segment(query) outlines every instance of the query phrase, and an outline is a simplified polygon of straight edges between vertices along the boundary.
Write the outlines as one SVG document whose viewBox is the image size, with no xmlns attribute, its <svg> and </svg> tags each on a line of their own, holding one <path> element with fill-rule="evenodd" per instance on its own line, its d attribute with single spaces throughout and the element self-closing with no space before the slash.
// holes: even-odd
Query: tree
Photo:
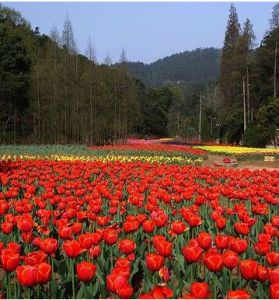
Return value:
<svg viewBox="0 0 279 300">
<path fill-rule="evenodd" d="M 31 67 L 29 57 L 28 57 L 26 48 L 20 35 L 13 30 L 12 24 L 3 17 L 3 14 L 0 14 L 0 99 L 2 131 L 2 135 L 1 139 L 6 142 L 11 141 L 11 136 L 14 143 L 17 141 L 17 136 L 23 136 L 24 115 L 29 105 L 28 96 L 30 80 L 30 75 Z"/>
<path fill-rule="evenodd" d="M 258 123 L 265 127 L 267 132 L 269 132 L 270 136 L 270 140 L 273 140 L 276 147 L 277 140 L 276 139 L 277 131 L 279 128 L 279 98 L 271 98 L 267 103 L 260 108 L 257 114 L 257 119 Z"/>
<path fill-rule="evenodd" d="M 240 35 L 241 31 L 235 6 L 231 4 L 227 26 L 225 35 L 224 44 L 222 50 L 222 55 L 220 69 L 220 78 L 219 82 L 223 95 L 228 107 L 231 107 L 239 98 L 239 85 L 239 80 L 241 76 L 238 69 L 239 64 L 238 61 L 238 42 Z"/>
</svg>

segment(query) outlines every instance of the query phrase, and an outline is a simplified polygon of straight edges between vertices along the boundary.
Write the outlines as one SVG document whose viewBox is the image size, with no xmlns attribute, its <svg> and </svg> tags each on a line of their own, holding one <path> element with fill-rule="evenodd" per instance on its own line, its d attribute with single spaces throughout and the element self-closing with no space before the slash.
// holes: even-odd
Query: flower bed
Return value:
<svg viewBox="0 0 279 300">
<path fill-rule="evenodd" d="M 95 162 L 36 160 L 4 162 L 0 165 L 0 230 L 1 296 L 8 298 L 206 298 L 279 298 L 279 198 L 279 171 L 256 171 L 172 165 L 163 165 L 138 162 L 123 163 L 119 162 Z"/>
<path fill-rule="evenodd" d="M 246 147 L 230 146 L 196 146 L 193 148 L 204 150 L 214 154 L 231 155 L 237 157 L 238 160 L 253 160 L 264 159 L 264 156 L 273 156 L 276 158 L 274 159 L 279 159 L 279 149 L 263 148 L 250 148 Z"/>
<path fill-rule="evenodd" d="M 153 163 L 182 164 L 199 165 L 207 158 L 204 150 L 194 149 L 187 147 L 172 147 L 153 144 L 146 148 L 139 145 L 125 145 L 106 146 L 89 148 L 85 146 L 64 146 L 60 145 L 56 146 L 52 146 L 48 145 L 44 146 L 21 146 L 23 145 L 15 146 L 11 145 L 7 146 L 0 146 L 0 160 L 15 160 L 19 159 L 23 160 L 38 159 L 43 159 L 59 161 L 61 160 L 70 161 L 76 160 L 79 161 L 97 161 L 107 162 L 111 161 L 130 162 L 137 161 Z"/>
</svg>

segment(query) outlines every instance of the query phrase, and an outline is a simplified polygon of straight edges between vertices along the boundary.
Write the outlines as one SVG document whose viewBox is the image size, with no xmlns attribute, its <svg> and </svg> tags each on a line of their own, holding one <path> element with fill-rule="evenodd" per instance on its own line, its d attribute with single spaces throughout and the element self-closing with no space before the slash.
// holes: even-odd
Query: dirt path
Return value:
<svg viewBox="0 0 279 300">
<path fill-rule="evenodd" d="M 271 170 L 279 170 L 279 162 L 278 160 L 274 162 L 266 162 L 262 160 L 257 160 L 259 161 L 238 161 L 237 166 L 234 167 L 237 168 L 241 168 L 239 169 L 247 168 L 251 170 L 258 170 L 262 169 Z M 226 156 L 213 154 L 208 154 L 208 158 L 204 163 L 205 166 L 216 167 L 216 164 L 222 164 L 223 158 Z"/>
</svg>

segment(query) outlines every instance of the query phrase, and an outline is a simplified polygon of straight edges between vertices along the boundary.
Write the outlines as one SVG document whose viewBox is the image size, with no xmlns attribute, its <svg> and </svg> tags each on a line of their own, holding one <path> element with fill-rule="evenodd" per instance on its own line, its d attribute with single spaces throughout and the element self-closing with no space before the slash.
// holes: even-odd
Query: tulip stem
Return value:
<svg viewBox="0 0 279 300">
<path fill-rule="evenodd" d="M 76 298 L 75 293 L 75 277 L 74 266 L 74 262 L 71 258 L 70 261 L 70 266 L 72 274 L 72 295 L 74 300 Z"/>
<path fill-rule="evenodd" d="M 216 277 L 214 273 L 213 275 L 213 299 L 216 299 L 216 293 L 217 295 L 216 286 Z"/>
</svg>

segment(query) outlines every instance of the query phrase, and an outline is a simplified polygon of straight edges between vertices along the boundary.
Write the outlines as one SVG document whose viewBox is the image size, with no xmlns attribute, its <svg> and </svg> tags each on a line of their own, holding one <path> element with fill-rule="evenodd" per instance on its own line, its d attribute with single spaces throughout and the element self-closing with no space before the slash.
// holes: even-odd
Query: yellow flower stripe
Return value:
<svg viewBox="0 0 279 300">
<path fill-rule="evenodd" d="M 1 160 L 18 160 L 16 159 L 25 160 L 41 160 L 68 161 L 78 161 L 87 162 L 94 161 L 111 162 L 115 161 L 126 162 L 133 162 L 138 161 L 152 163 L 168 163 L 173 164 L 171 163 L 186 164 L 201 164 L 204 160 L 201 158 L 191 159 L 178 156 L 174 157 L 160 156 L 129 156 L 115 155 L 93 156 L 86 156 L 64 155 L 46 155 L 42 156 L 38 155 L 18 155 L 20 156 L 12 155 L 2 155 Z"/>
<path fill-rule="evenodd" d="M 238 155 L 239 154 L 246 154 L 253 153 L 255 154 L 260 153 L 264 154 L 265 153 L 274 153 L 279 154 L 279 149 L 263 148 L 251 148 L 247 147 L 227 146 L 196 146 L 193 148 L 196 148 L 208 151 L 209 152 L 215 153 L 226 154 L 230 155 L 234 154 Z"/>
</svg>

